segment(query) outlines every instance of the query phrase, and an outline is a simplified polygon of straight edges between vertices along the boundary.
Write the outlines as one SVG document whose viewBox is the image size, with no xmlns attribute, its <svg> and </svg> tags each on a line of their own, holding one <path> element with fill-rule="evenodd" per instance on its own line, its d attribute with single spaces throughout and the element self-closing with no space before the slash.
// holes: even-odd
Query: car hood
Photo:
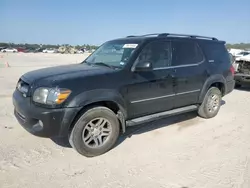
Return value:
<svg viewBox="0 0 250 188">
<path fill-rule="evenodd" d="M 245 55 L 247 56 L 243 56 L 236 59 L 239 61 L 242 61 L 240 60 L 245 61 L 249 61 L 250 63 L 250 55 Z"/>
<path fill-rule="evenodd" d="M 104 74 L 109 72 L 114 71 L 114 70 L 107 67 L 97 66 L 92 66 L 84 64 L 76 64 L 72 65 L 68 65 L 58 66 L 40 69 L 28 72 L 22 76 L 23 80 L 31 84 L 32 83 L 38 80 L 44 79 L 45 78 L 47 79 L 51 77 L 52 79 L 60 76 L 67 77 L 67 75 L 70 75 L 72 78 L 72 74 L 73 74 L 77 77 L 81 76 L 82 77 L 95 74 Z"/>
</svg>

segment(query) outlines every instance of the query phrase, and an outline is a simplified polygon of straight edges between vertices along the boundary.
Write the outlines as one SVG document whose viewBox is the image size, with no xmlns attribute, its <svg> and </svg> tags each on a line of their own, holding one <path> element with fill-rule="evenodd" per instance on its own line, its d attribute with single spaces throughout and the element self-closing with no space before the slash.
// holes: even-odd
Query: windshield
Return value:
<svg viewBox="0 0 250 188">
<path fill-rule="evenodd" d="M 237 54 L 239 55 L 243 55 L 244 56 L 249 54 L 249 52 L 241 52 Z"/>
<path fill-rule="evenodd" d="M 122 68 L 126 65 L 135 49 L 137 48 L 138 44 L 139 43 L 130 43 L 123 41 L 110 41 L 112 42 L 107 42 L 105 43 L 101 46 L 82 63 L 84 63 L 97 65 L 118 68 Z"/>
</svg>

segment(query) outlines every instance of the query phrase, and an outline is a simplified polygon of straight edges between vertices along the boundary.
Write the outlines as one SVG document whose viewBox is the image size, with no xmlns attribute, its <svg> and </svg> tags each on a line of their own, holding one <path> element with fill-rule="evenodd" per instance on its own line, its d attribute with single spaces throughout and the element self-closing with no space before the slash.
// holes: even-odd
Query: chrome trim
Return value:
<svg viewBox="0 0 250 188">
<path fill-rule="evenodd" d="M 157 70 L 170 69 L 177 68 L 188 67 L 197 66 L 201 64 L 201 63 L 197 64 L 193 64 L 183 65 L 173 66 L 165 67 L 155 68 L 152 70 Z"/>
<path fill-rule="evenodd" d="M 170 94 L 172 95 L 166 95 L 158 97 L 151 98 L 138 100 L 132 101 L 130 102 L 133 103 L 137 103 L 147 101 L 159 99 L 164 98 L 175 96 L 175 94 Z"/>
<path fill-rule="evenodd" d="M 177 93 L 176 95 L 180 95 L 192 93 L 199 92 L 201 90 L 199 89 L 191 91 Z"/>
<path fill-rule="evenodd" d="M 199 89 L 191 91 L 177 93 L 177 94 L 166 95 L 158 97 L 151 98 L 138 100 L 132 101 L 131 102 L 132 104 L 137 103 L 148 101 L 153 100 L 164 98 L 176 96 L 186 94 L 198 92 L 201 90 Z"/>
<path fill-rule="evenodd" d="M 204 63 L 205 61 L 205 59 L 203 55 L 203 60 L 197 63 L 193 64 L 182 65 L 174 66 L 163 67 L 157 68 L 152 69 L 154 70 L 158 70 L 169 69 L 178 68 L 189 67 L 198 66 Z"/>
</svg>

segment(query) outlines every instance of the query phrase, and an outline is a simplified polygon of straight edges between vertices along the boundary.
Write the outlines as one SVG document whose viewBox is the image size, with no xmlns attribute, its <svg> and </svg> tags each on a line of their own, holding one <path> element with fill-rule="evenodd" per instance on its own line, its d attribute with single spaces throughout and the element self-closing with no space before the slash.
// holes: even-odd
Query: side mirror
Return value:
<svg viewBox="0 0 250 188">
<path fill-rule="evenodd" d="M 152 64 L 152 63 L 148 61 L 146 62 L 139 62 L 135 67 L 134 71 L 136 72 L 147 71 L 151 71 L 153 69 Z"/>
</svg>

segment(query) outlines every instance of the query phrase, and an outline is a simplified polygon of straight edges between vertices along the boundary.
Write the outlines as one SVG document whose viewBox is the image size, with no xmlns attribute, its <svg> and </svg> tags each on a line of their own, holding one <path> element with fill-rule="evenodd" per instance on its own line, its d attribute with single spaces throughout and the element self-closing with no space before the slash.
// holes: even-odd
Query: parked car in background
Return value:
<svg viewBox="0 0 250 188">
<path fill-rule="evenodd" d="M 34 53 L 42 53 L 44 49 L 45 48 L 38 48 L 34 50 Z"/>
<path fill-rule="evenodd" d="M 234 55 L 235 56 L 235 60 L 240 60 L 241 57 L 249 55 L 250 53 L 249 51 L 243 51 Z"/>
<path fill-rule="evenodd" d="M 230 49 L 228 50 L 229 52 L 230 53 L 234 56 L 239 53 L 245 50 L 239 49 Z"/>
<path fill-rule="evenodd" d="M 3 51 L 1 50 L 6 49 L 6 47 L 0 47 L 0 51 Z"/>
<path fill-rule="evenodd" d="M 43 53 L 56 53 L 56 49 L 52 48 L 47 48 L 43 50 Z"/>
<path fill-rule="evenodd" d="M 24 47 L 19 47 L 17 48 L 18 52 L 22 52 L 25 53 L 29 50 Z"/>
<path fill-rule="evenodd" d="M 18 52 L 18 50 L 14 48 L 4 48 L 6 49 L 2 49 L 1 52 L 10 52 L 14 53 Z"/>
<path fill-rule="evenodd" d="M 81 50 L 77 50 L 76 53 L 79 54 L 83 54 L 85 52 Z"/>
<path fill-rule="evenodd" d="M 240 87 L 244 85 L 250 85 L 250 54 L 248 55 L 244 55 L 246 56 L 239 57 L 235 60 L 234 65 L 236 71 L 235 78 L 234 76 L 236 83 L 236 87 Z"/>
</svg>

